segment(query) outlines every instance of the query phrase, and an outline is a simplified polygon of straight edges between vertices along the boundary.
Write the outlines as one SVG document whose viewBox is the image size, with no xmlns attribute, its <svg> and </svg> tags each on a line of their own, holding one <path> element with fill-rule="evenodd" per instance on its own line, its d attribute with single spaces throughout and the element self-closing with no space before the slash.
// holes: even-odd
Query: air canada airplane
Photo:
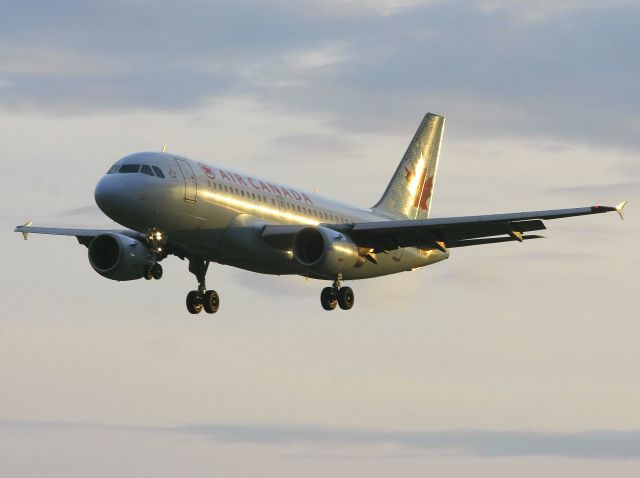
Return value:
<svg viewBox="0 0 640 478">
<path fill-rule="evenodd" d="M 355 294 L 342 281 L 377 277 L 416 269 L 448 259 L 452 248 L 542 238 L 530 232 L 547 229 L 542 220 L 547 220 L 617 211 L 622 219 L 626 201 L 615 207 L 601 206 L 488 215 L 429 219 L 445 118 L 429 112 L 423 119 L 380 200 L 372 208 L 363 209 L 250 175 L 163 152 L 144 152 L 128 155 L 111 166 L 95 188 L 95 201 L 102 212 L 126 229 L 75 229 L 32 226 L 31 222 L 14 230 L 27 238 L 29 233 L 75 236 L 88 250 L 88 260 L 96 272 L 111 280 L 158 279 L 162 277 L 161 261 L 171 254 L 189 261 L 189 271 L 195 275 L 199 286 L 187 294 L 186 305 L 189 313 L 216 313 L 220 302 L 217 292 L 206 288 L 205 277 L 211 261 L 260 273 L 277 275 L 292 274 L 333 282 L 319 294 L 323 309 L 352 309 Z"/>
</svg>

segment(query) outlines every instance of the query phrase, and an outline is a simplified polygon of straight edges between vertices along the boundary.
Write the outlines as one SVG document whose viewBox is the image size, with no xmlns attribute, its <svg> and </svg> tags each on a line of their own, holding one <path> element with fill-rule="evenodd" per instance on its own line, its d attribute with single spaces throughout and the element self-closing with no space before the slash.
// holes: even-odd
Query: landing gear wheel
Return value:
<svg viewBox="0 0 640 478">
<path fill-rule="evenodd" d="M 161 265 L 156 263 L 151 269 L 150 272 L 152 277 L 157 280 L 161 279 L 163 274 L 163 269 Z"/>
<path fill-rule="evenodd" d="M 219 307 L 220 302 L 218 294 L 215 290 L 209 290 L 205 292 L 203 299 L 203 306 L 205 311 L 210 314 L 216 313 Z"/>
<path fill-rule="evenodd" d="M 337 304 L 336 294 L 334 288 L 330 287 L 327 287 L 322 290 L 321 295 L 321 301 L 322 307 L 326 310 L 330 311 L 335 309 Z"/>
<path fill-rule="evenodd" d="M 198 291 L 190 291 L 187 295 L 186 299 L 186 303 L 187 309 L 191 314 L 197 314 L 201 312 L 203 308 L 203 300 L 201 296 Z"/>
<path fill-rule="evenodd" d="M 340 308 L 344 310 L 348 310 L 352 308 L 354 304 L 354 299 L 355 299 L 353 291 L 350 287 L 343 287 L 339 289 L 337 297 L 337 301 Z"/>
<path fill-rule="evenodd" d="M 150 280 L 153 278 L 152 267 L 147 267 L 144 271 L 144 276 L 143 276 L 145 280 Z"/>
</svg>

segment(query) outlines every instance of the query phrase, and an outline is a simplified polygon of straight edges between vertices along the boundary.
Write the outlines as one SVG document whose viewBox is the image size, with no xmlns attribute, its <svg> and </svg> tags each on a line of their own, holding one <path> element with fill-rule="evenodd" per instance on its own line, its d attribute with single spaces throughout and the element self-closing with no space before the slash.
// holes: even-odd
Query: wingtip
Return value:
<svg viewBox="0 0 640 478">
<path fill-rule="evenodd" d="M 623 219 L 624 221 L 624 209 L 626 206 L 628 202 L 626 200 L 622 202 L 615 207 L 616 212 L 618 213 L 622 221 Z"/>
<path fill-rule="evenodd" d="M 29 227 L 32 225 L 32 221 L 28 221 L 28 222 L 21 226 L 18 226 L 15 231 L 17 232 L 21 232 L 23 236 L 23 239 L 26 240 L 28 239 L 28 234 L 30 233 L 21 230 L 21 228 L 25 227 Z"/>
</svg>

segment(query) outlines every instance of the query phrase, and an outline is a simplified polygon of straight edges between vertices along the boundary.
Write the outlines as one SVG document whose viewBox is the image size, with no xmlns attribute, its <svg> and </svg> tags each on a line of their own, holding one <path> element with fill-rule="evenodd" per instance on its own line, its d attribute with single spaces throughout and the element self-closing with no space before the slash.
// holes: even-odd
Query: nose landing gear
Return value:
<svg viewBox="0 0 640 478">
<path fill-rule="evenodd" d="M 158 280 L 162 278 L 163 272 L 162 266 L 158 263 L 155 263 L 153 266 L 149 267 L 145 270 L 144 277 L 147 281 L 153 279 Z"/>
<path fill-rule="evenodd" d="M 147 267 L 144 272 L 144 279 L 149 280 L 153 279 L 158 280 L 162 279 L 163 271 L 162 266 L 158 263 L 162 260 L 167 257 L 167 251 L 163 250 L 168 238 L 159 231 L 154 229 L 146 235 L 147 243 L 150 247 L 153 259 L 152 264 Z"/>
<path fill-rule="evenodd" d="M 216 290 L 206 290 L 205 278 L 209 265 L 209 261 L 194 258 L 189 260 L 189 271 L 195 275 L 198 281 L 199 285 L 197 290 L 193 290 L 188 293 L 186 299 L 186 306 L 188 311 L 192 314 L 198 314 L 204 309 L 207 313 L 212 314 L 218 311 L 220 300 Z"/>
<path fill-rule="evenodd" d="M 353 307 L 355 298 L 353 290 L 349 287 L 341 287 L 342 280 L 340 274 L 334 282 L 332 287 L 327 287 L 322 290 L 320 299 L 322 307 L 326 310 L 330 311 L 335 309 L 337 304 L 342 310 L 348 310 Z"/>
</svg>

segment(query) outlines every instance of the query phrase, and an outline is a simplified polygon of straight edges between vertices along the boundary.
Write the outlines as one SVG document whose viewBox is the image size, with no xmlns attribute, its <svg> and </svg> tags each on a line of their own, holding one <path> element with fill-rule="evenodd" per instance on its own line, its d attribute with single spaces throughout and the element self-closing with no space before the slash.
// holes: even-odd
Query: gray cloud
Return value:
<svg viewBox="0 0 640 478">
<path fill-rule="evenodd" d="M 349 429 L 336 429 L 308 426 L 206 424 L 160 427 L 129 426 L 67 422 L 43 422 L 0 420 L 0 428 L 7 432 L 25 430 L 34 431 L 87 430 L 120 430 L 135 433 L 155 433 L 196 435 L 215 442 L 273 445 L 286 445 L 305 444 L 320 447 L 333 446 L 394 445 L 400 448 L 400 454 L 431 453 L 454 453 L 463 455 L 499 457 L 510 456 L 553 456 L 588 459 L 640 459 L 640 430 L 603 430 L 579 432 L 557 433 L 516 430 L 495 431 L 491 430 L 384 431 Z"/>
<path fill-rule="evenodd" d="M 636 80 L 640 71 L 640 61 L 631 49 L 640 42 L 640 7 L 622 1 L 601 5 L 585 2 L 554 10 L 529 3 L 496 2 L 488 3 L 459 1 L 409 6 L 386 11 L 328 2 L 312 5 L 284 2 L 186 2 L 178 6 L 167 2 L 120 2 L 100 3 L 65 1 L 52 11 L 34 3 L 17 2 L 5 7 L 1 21 L 0 79 L 4 85 L 0 101 L 5 107 L 35 107 L 61 112 L 113 109 L 185 109 L 225 95 L 248 96 L 278 108 L 331 113 L 336 130 L 362 129 L 384 131 L 406 127 L 398 119 L 429 109 L 455 116 L 456 125 L 468 136 L 545 136 L 638 149 L 636 112 L 640 106 Z"/>
</svg>

